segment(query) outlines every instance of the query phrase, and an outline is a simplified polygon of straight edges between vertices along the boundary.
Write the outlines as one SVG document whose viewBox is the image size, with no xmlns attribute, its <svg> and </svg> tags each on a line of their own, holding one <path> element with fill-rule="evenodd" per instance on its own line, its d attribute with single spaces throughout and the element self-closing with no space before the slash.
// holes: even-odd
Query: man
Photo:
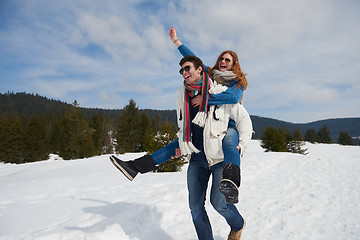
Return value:
<svg viewBox="0 0 360 240">
<path fill-rule="evenodd" d="M 206 191 L 211 174 L 213 178 L 210 195 L 210 201 L 215 210 L 223 216 L 231 228 L 228 240 L 236 240 L 240 239 L 242 230 L 245 224 L 244 220 L 234 205 L 225 203 L 225 197 L 219 190 L 219 185 L 222 178 L 223 170 L 223 163 L 219 162 L 210 167 L 204 152 L 204 139 L 203 134 L 204 128 L 192 123 L 193 119 L 207 113 L 208 104 L 209 88 L 211 80 L 203 70 L 203 64 L 201 60 L 194 56 L 186 56 L 178 63 L 181 67 L 180 72 L 184 80 L 184 85 L 179 90 L 179 96 L 177 100 L 177 112 L 179 131 L 176 139 L 165 148 L 170 147 L 173 151 L 168 151 L 175 157 L 175 149 L 180 147 L 182 154 L 191 154 L 187 175 L 187 184 L 189 195 L 189 205 L 193 221 L 199 240 L 213 240 L 212 228 L 205 208 Z M 155 165 L 168 160 L 169 156 L 160 156 L 146 155 L 132 161 L 125 162 L 112 156 L 111 159 L 115 166 L 126 176 L 131 180 L 135 177 L 138 172 L 143 173 L 151 171 L 155 169 Z M 201 105 L 196 106 L 191 105 L 191 100 L 199 95 L 203 96 L 202 97 Z"/>
</svg>

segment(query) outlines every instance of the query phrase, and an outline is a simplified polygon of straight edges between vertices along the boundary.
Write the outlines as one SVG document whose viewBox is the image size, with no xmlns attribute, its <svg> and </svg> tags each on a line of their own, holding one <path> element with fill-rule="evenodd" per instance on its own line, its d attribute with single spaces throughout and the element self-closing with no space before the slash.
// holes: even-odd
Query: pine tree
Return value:
<svg viewBox="0 0 360 240">
<path fill-rule="evenodd" d="M 157 144 L 157 149 L 159 149 L 169 144 L 172 140 L 176 138 L 176 132 L 177 128 L 174 124 L 170 124 L 167 120 L 161 125 L 161 129 L 160 132 L 156 135 L 155 140 Z M 159 165 L 157 171 L 160 172 L 174 172 L 181 171 L 182 166 L 186 164 L 187 162 L 186 158 L 182 156 L 180 157 L 171 159 L 166 162 Z"/>
<path fill-rule="evenodd" d="M 46 142 L 46 127 L 44 121 L 36 114 L 30 118 L 30 119 L 29 123 L 25 132 L 25 143 L 26 157 L 26 161 L 30 161 L 31 162 L 36 161 L 47 160 L 48 158 L 48 150 Z"/>
<path fill-rule="evenodd" d="M 331 135 L 329 130 L 327 126 L 325 124 L 318 132 L 317 134 L 319 142 L 322 143 L 332 143 Z"/>
<path fill-rule="evenodd" d="M 3 119 L 2 122 L 4 124 L 1 129 L 2 129 L 2 144 L 1 148 L 2 152 L 2 160 L 6 163 L 21 163 L 25 161 L 25 148 L 24 133 L 24 129 L 20 118 L 18 114 L 12 114 L 6 118 L 6 120 Z"/>
<path fill-rule="evenodd" d="M 154 133 L 154 135 L 161 130 L 162 123 L 160 114 L 158 111 L 152 118 L 152 124 L 153 128 L 152 126 Z"/>
<path fill-rule="evenodd" d="M 65 159 L 69 159 L 82 158 L 93 156 L 95 152 L 93 143 L 92 136 L 95 131 L 96 130 L 89 128 L 84 116 L 81 115 L 79 106 L 75 100 L 73 104 L 69 109 L 64 110 L 63 127 L 63 131 L 62 135 L 63 139 L 60 149 L 59 155 Z"/>
<path fill-rule="evenodd" d="M 266 149 L 264 150 L 267 152 L 271 151 L 272 152 L 286 152 L 287 150 L 287 142 L 286 137 L 284 131 L 280 128 L 276 128 L 269 126 L 268 126 L 265 131 L 263 136 L 261 139 L 261 146 Z"/>
<path fill-rule="evenodd" d="M 122 113 L 118 119 L 117 124 L 116 130 L 117 130 L 116 136 L 117 142 L 117 149 L 120 153 L 131 152 L 137 152 L 141 151 L 140 136 L 141 136 L 140 129 L 140 117 L 138 108 L 134 100 L 130 99 L 128 105 L 123 108 Z"/>
<path fill-rule="evenodd" d="M 105 127 L 104 131 L 105 137 L 104 135 L 103 149 L 103 153 L 107 154 L 114 153 L 114 143 L 115 135 L 114 137 L 115 129 L 113 122 L 113 118 L 109 117 L 108 116 L 105 120 Z"/>
<path fill-rule="evenodd" d="M 106 124 L 106 120 L 104 115 L 103 113 L 99 111 L 93 115 L 89 123 L 89 127 L 95 130 L 94 134 L 92 136 L 92 142 L 93 140 L 95 150 L 98 155 L 102 154 L 104 152 L 103 149 L 105 146 L 105 138 L 109 137 L 108 134 L 105 129 Z"/>
<path fill-rule="evenodd" d="M 311 128 L 307 130 L 305 136 L 305 141 L 307 141 L 313 143 L 318 142 L 318 137 L 315 130 Z"/>
<path fill-rule="evenodd" d="M 338 143 L 342 145 L 354 145 L 353 139 L 352 138 L 347 131 L 340 131 L 340 134 L 338 139 Z"/>
<path fill-rule="evenodd" d="M 141 134 L 140 139 L 141 149 L 142 151 L 151 152 L 153 149 L 155 144 L 154 143 L 154 136 L 152 126 L 152 122 L 150 117 L 146 111 L 141 114 L 141 125 L 139 126 L 141 130 L 140 132 Z"/>
<path fill-rule="evenodd" d="M 169 144 L 172 140 L 176 138 L 177 127 L 169 122 L 167 119 L 160 127 L 160 130 L 155 137 L 156 147 L 155 145 L 156 150 L 161 148 Z"/>
<path fill-rule="evenodd" d="M 65 139 L 65 130 L 63 125 L 64 121 L 64 119 L 65 109 L 63 112 L 58 114 L 51 120 L 49 128 L 50 133 L 49 140 L 49 152 L 59 154 L 62 148 L 64 147 L 62 147 L 67 139 Z"/>
<path fill-rule="evenodd" d="M 4 117 L 0 117 L 0 162 L 5 162 L 6 158 L 7 160 L 6 151 L 5 153 L 6 149 L 7 133 L 7 119 Z"/>
<path fill-rule="evenodd" d="M 294 140 L 293 136 L 289 130 L 287 129 L 285 129 L 284 133 L 286 141 L 287 145 L 288 144 L 292 141 Z"/>
<path fill-rule="evenodd" d="M 302 148 L 305 144 L 301 135 L 301 132 L 299 130 L 295 130 L 294 134 L 293 135 L 292 140 L 289 142 L 288 147 L 289 152 L 295 153 L 306 154 L 307 149 L 304 149 Z"/>
</svg>

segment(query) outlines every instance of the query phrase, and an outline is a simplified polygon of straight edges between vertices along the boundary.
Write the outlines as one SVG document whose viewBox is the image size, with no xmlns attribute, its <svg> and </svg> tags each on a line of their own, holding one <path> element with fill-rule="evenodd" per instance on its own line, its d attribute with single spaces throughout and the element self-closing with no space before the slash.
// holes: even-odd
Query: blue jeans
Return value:
<svg viewBox="0 0 360 240">
<path fill-rule="evenodd" d="M 236 147 L 239 143 L 239 134 L 235 126 L 228 126 L 227 132 L 222 142 L 222 147 L 224 155 L 224 161 L 223 165 L 225 166 L 228 162 L 235 164 L 240 167 L 240 156 L 239 151 Z"/>
<path fill-rule="evenodd" d="M 151 154 L 152 157 L 155 165 L 157 165 L 165 162 L 171 159 L 172 156 L 175 156 L 175 149 L 179 148 L 178 138 L 176 138 L 166 146 L 162 148 Z"/>
<path fill-rule="evenodd" d="M 189 205 L 191 212 L 192 218 L 199 240 L 212 240 L 213 237 L 211 225 L 207 214 L 205 208 L 206 192 L 210 175 L 212 175 L 213 179 L 211 187 L 210 198 L 211 204 L 217 212 L 223 216 L 233 231 L 238 231 L 243 227 L 244 221 L 243 217 L 241 216 L 234 204 L 226 204 L 225 197 L 219 190 L 219 184 L 222 178 L 223 163 L 219 163 L 209 168 L 205 155 L 204 155 L 203 160 L 196 158 L 196 160 L 191 159 L 188 169 L 187 176 L 187 183 L 189 195 Z"/>
<path fill-rule="evenodd" d="M 240 168 L 240 155 L 238 149 L 235 147 L 238 145 L 239 141 L 239 135 L 235 127 L 236 126 L 229 126 L 227 130 L 227 133 L 224 138 L 222 142 L 222 146 L 224 155 L 224 161 L 223 165 L 224 165 L 228 162 L 230 162 L 239 166 Z M 151 155 L 154 161 L 154 164 L 157 165 L 165 162 L 171 159 L 172 156 L 175 156 L 175 149 L 179 147 L 178 138 L 176 138 L 166 146 L 160 149 L 152 154 Z"/>
</svg>

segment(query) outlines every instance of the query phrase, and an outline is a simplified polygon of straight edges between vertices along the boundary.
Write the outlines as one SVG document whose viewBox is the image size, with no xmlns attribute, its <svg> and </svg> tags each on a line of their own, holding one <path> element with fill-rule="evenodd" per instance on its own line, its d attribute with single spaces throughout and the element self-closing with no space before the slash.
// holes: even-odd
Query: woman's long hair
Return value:
<svg viewBox="0 0 360 240">
<path fill-rule="evenodd" d="M 240 87 L 242 86 L 244 91 L 247 87 L 247 83 L 248 84 L 246 77 L 246 76 L 247 75 L 242 72 L 236 52 L 230 50 L 226 50 L 220 54 L 213 68 L 209 71 L 209 74 L 212 78 L 213 74 L 213 70 L 219 70 L 219 65 L 220 59 L 223 55 L 227 53 L 231 55 L 233 59 L 233 61 L 232 72 L 236 75 L 235 80 L 237 80 L 238 81 L 237 86 Z"/>
</svg>

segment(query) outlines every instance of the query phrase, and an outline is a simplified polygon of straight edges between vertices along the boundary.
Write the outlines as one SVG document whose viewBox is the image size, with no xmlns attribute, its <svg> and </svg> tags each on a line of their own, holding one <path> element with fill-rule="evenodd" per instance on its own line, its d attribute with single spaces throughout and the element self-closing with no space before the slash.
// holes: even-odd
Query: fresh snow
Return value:
<svg viewBox="0 0 360 240">
<path fill-rule="evenodd" d="M 0 240 L 24 239 L 55 240 L 115 240 L 197 240 L 187 202 L 186 173 L 187 165 L 179 173 L 150 173 L 137 176 L 132 183 L 124 177 L 111 163 L 107 155 L 69 161 L 58 159 L 53 154 L 50 160 L 19 165 L 9 164 L 0 164 Z M 247 222 L 242 239 L 254 240 L 279 239 L 299 240 L 360 239 L 360 186 L 359 182 L 360 162 L 360 146 L 342 146 L 335 144 L 306 144 L 309 154 L 305 155 L 286 153 L 265 153 L 261 147 L 259 141 L 253 140 L 242 160 L 242 185 L 240 189 L 240 202 L 237 206 Z M 224 219 L 206 202 L 207 209 L 213 229 L 215 240 L 227 239 L 229 228 Z M 145 153 L 129 153 L 119 156 L 126 160 L 143 155 Z"/>
</svg>

